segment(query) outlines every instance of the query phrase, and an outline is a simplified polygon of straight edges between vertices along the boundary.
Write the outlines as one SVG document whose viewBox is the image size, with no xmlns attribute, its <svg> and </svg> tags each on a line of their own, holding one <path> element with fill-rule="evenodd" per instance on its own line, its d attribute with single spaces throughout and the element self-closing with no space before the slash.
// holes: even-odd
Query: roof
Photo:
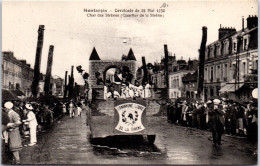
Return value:
<svg viewBox="0 0 260 166">
<path fill-rule="evenodd" d="M 217 41 L 211 42 L 211 43 L 206 45 L 206 47 L 210 46 L 224 40 L 234 36 L 242 35 L 243 32 L 243 35 L 249 34 L 251 32 L 258 29 L 258 27 L 255 27 L 250 29 L 246 28 L 243 30 L 245 31 L 241 30 L 240 30 L 230 34 L 231 35 L 228 35 L 221 39 L 215 40 Z"/>
<path fill-rule="evenodd" d="M 192 82 L 197 81 L 198 77 L 198 74 L 197 69 L 193 74 L 189 73 L 184 76 L 183 75 L 182 81 L 185 82 Z"/>
<path fill-rule="evenodd" d="M 133 52 L 132 48 L 130 48 L 127 58 L 127 60 L 132 60 L 136 61 L 136 59 Z"/>
<path fill-rule="evenodd" d="M 96 47 L 94 47 L 90 56 L 89 60 L 101 60 L 95 48 Z"/>
</svg>

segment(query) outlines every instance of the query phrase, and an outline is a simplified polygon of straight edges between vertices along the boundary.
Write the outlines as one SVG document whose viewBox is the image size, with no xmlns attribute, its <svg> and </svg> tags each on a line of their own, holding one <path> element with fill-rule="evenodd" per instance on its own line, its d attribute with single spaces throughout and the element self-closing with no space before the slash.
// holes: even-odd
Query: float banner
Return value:
<svg viewBox="0 0 260 166">
<path fill-rule="evenodd" d="M 144 123 L 146 122 L 145 118 L 146 112 L 146 107 L 145 102 L 132 102 L 134 101 L 128 102 L 130 101 L 123 103 L 122 102 L 116 103 L 115 101 L 115 129 L 118 131 L 126 133 L 136 133 L 141 131 L 145 129 Z"/>
</svg>

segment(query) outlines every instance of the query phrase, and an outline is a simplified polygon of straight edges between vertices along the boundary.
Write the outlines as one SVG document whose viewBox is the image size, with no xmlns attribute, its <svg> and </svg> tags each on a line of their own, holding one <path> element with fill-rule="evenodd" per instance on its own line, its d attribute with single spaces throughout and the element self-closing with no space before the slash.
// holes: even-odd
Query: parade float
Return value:
<svg viewBox="0 0 260 166">
<path fill-rule="evenodd" d="M 141 79 L 137 78 L 138 76 L 136 68 L 136 61 L 131 48 L 127 57 L 125 55 L 125 59 L 121 61 L 102 60 L 101 61 L 94 47 L 89 60 L 89 77 L 87 77 L 87 82 L 88 86 L 86 90 L 86 97 L 90 104 L 91 110 L 90 125 L 91 137 L 92 139 L 99 138 L 104 138 L 114 136 L 144 136 L 150 143 L 154 143 L 156 135 L 156 133 L 153 129 L 153 125 L 160 125 L 160 121 L 158 117 L 162 114 L 160 112 L 161 106 L 161 101 L 166 101 L 162 96 L 164 89 L 157 88 L 155 93 L 152 85 L 149 82 L 146 71 L 142 69 Z M 77 70 L 84 73 L 80 65 Z"/>
</svg>

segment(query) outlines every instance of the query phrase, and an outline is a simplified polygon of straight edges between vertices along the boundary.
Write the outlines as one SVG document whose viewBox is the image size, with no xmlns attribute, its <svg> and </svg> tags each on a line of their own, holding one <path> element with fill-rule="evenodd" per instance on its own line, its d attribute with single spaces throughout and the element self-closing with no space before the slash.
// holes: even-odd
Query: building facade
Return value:
<svg viewBox="0 0 260 166">
<path fill-rule="evenodd" d="M 174 98 L 178 98 L 186 96 L 186 93 L 184 91 L 184 86 L 182 78 L 187 74 L 189 73 L 193 73 L 195 71 L 187 70 L 178 70 L 180 71 L 174 72 L 169 73 L 169 98 L 174 99 Z"/>
<path fill-rule="evenodd" d="M 193 74 L 189 73 L 185 75 L 182 79 L 183 85 L 183 97 L 189 98 L 198 99 L 198 73 L 196 70 Z"/>
<path fill-rule="evenodd" d="M 25 60 L 19 60 L 15 58 L 13 52 L 7 51 L 3 52 L 2 53 L 2 89 L 11 90 L 18 90 L 24 93 L 24 96 L 27 97 L 31 96 L 31 86 L 33 79 L 33 69 L 29 66 L 31 65 L 27 64 Z"/>
<path fill-rule="evenodd" d="M 258 48 L 258 20 L 257 16 L 249 16 L 247 19 L 247 28 L 244 28 L 244 20 L 242 26 L 242 30 L 238 31 L 233 28 L 227 28 L 219 27 L 219 39 L 211 44 L 207 45 L 205 54 L 204 79 L 203 94 L 204 92 L 204 100 L 216 96 L 226 93 L 235 93 L 241 99 L 247 99 L 251 97 L 251 93 L 253 89 L 257 87 L 257 82 Z M 245 91 L 240 91 L 243 89 L 248 89 Z M 256 81 L 252 82 L 252 79 Z"/>
<path fill-rule="evenodd" d="M 62 98 L 64 94 L 64 88 L 65 84 L 64 83 L 64 79 L 63 79 L 58 76 L 52 76 L 50 82 L 50 88 L 49 95 L 51 95 Z M 38 87 L 38 95 L 36 96 L 44 95 L 44 91 L 45 79 L 46 75 L 41 74 L 40 77 L 40 79 Z"/>
</svg>

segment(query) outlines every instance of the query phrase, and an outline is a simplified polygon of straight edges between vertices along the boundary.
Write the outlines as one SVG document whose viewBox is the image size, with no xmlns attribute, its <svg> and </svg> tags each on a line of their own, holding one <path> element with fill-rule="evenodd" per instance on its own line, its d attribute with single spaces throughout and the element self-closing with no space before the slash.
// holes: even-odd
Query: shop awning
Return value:
<svg viewBox="0 0 260 166">
<path fill-rule="evenodd" d="M 243 83 L 239 84 L 235 85 L 237 84 L 226 84 L 225 86 L 221 88 L 219 92 L 223 93 L 228 92 L 234 92 L 240 88 L 245 84 Z"/>
<path fill-rule="evenodd" d="M 2 101 L 18 100 L 20 99 L 13 93 L 9 90 L 6 90 L 2 89 Z"/>
<path fill-rule="evenodd" d="M 20 90 L 10 90 L 11 92 L 17 96 L 25 96 L 25 94 Z"/>
</svg>

